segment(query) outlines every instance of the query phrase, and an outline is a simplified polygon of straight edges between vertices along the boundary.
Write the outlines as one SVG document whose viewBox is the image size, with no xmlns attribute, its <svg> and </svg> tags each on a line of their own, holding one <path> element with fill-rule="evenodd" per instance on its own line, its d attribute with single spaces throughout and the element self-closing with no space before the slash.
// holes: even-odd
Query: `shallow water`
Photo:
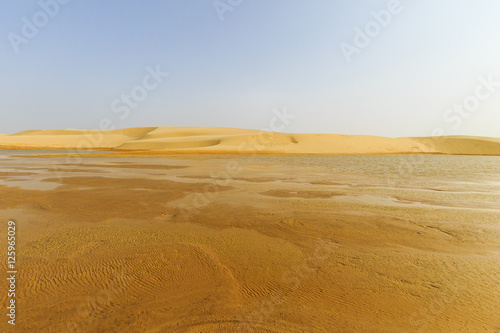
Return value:
<svg viewBox="0 0 500 333">
<path fill-rule="evenodd" d="M 500 191 L 500 156 L 406 155 L 325 156 L 286 155 L 238 156 L 204 156 L 201 160 L 186 156 L 130 157 L 63 157 L 65 153 L 75 152 L 71 150 L 41 151 L 14 151 L 0 150 L 0 155 L 13 153 L 20 154 L 60 153 L 62 157 L 40 158 L 26 158 L 14 156 L 0 160 L 0 171 L 12 171 L 18 168 L 37 173 L 28 177 L 21 175 L 1 180 L 3 185 L 14 185 L 14 182 L 29 182 L 32 189 L 33 183 L 49 176 L 84 176 L 97 172 L 109 177 L 136 176 L 160 179 L 175 176 L 175 172 L 150 168 L 153 166 L 178 166 L 192 168 L 200 171 L 211 169 L 214 174 L 207 179 L 220 177 L 227 178 L 227 170 L 232 167 L 244 170 L 231 175 L 229 182 L 236 181 L 242 173 L 282 181 L 291 178 L 299 179 L 303 183 L 311 181 L 313 185 L 332 188 L 346 186 L 355 189 L 365 189 L 370 192 L 388 195 L 400 195 L 415 191 L 432 196 L 450 194 L 454 193 L 469 197 L 498 206 Z M 133 170 L 124 166 L 137 165 Z M 96 154 L 103 151 L 91 151 Z"/>
</svg>

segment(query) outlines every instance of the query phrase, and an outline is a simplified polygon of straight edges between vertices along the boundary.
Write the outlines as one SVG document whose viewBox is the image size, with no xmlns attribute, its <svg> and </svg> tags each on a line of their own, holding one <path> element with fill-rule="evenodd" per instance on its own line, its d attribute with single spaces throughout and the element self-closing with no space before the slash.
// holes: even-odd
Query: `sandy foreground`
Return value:
<svg viewBox="0 0 500 333">
<path fill-rule="evenodd" d="M 104 149 L 122 151 L 137 151 L 163 153 L 220 154 L 253 154 L 257 153 L 266 154 L 399 154 L 422 153 L 431 154 L 500 155 L 500 138 L 461 136 L 427 137 L 419 138 L 389 138 L 372 136 L 323 134 L 290 134 L 251 130 L 228 128 L 194 127 L 139 127 L 107 131 L 66 129 L 62 130 L 31 130 L 9 135 L 0 135 L 0 149 L 50 149 L 61 148 L 84 149 Z"/>
<path fill-rule="evenodd" d="M 500 164 L 497 156 L 402 155 L 398 156 L 272 156 L 82 157 L 66 156 L 49 158 L 0 156 L 0 191 L 1 249 L 6 249 L 6 222 L 13 218 L 17 225 L 17 314 L 15 331 L 3 313 L 0 323 L 1 332 L 489 332 L 500 333 Z M 1 292 L 0 299 L 3 309 L 7 299 L 6 292 Z M 1 290 L 8 290 L 6 280 L 1 279 Z"/>
</svg>

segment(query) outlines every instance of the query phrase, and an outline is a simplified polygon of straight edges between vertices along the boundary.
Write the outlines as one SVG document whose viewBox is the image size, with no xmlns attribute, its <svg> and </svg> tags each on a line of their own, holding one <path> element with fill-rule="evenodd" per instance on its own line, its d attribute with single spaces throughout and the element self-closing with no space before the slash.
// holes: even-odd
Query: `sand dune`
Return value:
<svg viewBox="0 0 500 333">
<path fill-rule="evenodd" d="M 0 135 L 0 149 L 104 149 L 120 151 L 144 151 L 174 153 L 237 154 L 409 154 L 420 153 L 474 155 L 500 155 L 500 138 L 460 136 L 404 138 L 389 138 L 373 136 L 325 134 L 293 134 L 229 128 L 197 127 L 140 127 L 107 131 L 66 129 L 62 130 L 30 130 L 8 135 L 4 134 Z"/>
</svg>

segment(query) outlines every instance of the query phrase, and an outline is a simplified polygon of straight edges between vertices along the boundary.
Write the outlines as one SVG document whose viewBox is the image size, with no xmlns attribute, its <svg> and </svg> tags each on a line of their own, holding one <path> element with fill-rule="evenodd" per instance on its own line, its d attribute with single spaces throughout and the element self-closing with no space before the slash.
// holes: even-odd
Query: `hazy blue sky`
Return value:
<svg viewBox="0 0 500 333">
<path fill-rule="evenodd" d="M 215 126 L 260 129 L 267 127 L 275 109 L 285 109 L 294 116 L 285 132 L 313 132 L 391 136 L 417 136 L 465 134 L 500 137 L 500 1 L 424 0 L 378 1 L 318 0 L 173 0 L 169 1 L 79 0 L 4 1 L 0 13 L 0 133 L 12 133 L 27 129 L 77 128 L 98 129 L 103 119 L 117 128 L 140 126 Z M 170 75 L 159 74 L 158 83 L 147 73 L 157 69 Z"/>
</svg>

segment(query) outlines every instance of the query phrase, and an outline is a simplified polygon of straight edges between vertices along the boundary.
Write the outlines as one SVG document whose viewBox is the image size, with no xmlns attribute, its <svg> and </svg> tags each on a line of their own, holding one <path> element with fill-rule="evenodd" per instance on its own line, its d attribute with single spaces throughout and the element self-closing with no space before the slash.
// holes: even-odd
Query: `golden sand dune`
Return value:
<svg viewBox="0 0 500 333">
<path fill-rule="evenodd" d="M 0 140 L 0 147 L 6 147 L 12 149 L 55 149 L 62 148 L 85 149 L 109 149 L 114 148 L 126 142 L 139 139 L 157 127 L 142 127 L 140 128 L 132 128 L 108 131 L 90 130 L 75 130 L 71 129 L 57 130 L 35 130 L 25 131 L 9 135 L 2 136 L 2 140 Z"/>
<path fill-rule="evenodd" d="M 480 155 L 500 155 L 500 138 L 456 136 L 412 138 L 389 138 L 373 136 L 324 134 L 291 134 L 229 128 L 193 127 L 139 127 L 107 131 L 89 130 L 33 130 L 0 136 L 0 148 L 17 149 L 103 149 L 125 151 L 145 151 L 173 153 L 195 153 L 218 154 L 230 153 L 247 154 L 410 154 L 418 153 Z"/>
<path fill-rule="evenodd" d="M 477 137 L 459 136 L 446 136 L 448 137 L 424 138 L 413 138 L 413 140 L 429 147 L 433 147 L 437 150 L 449 154 L 475 154 L 496 155 L 500 155 L 499 150 L 500 138 Z"/>
</svg>

